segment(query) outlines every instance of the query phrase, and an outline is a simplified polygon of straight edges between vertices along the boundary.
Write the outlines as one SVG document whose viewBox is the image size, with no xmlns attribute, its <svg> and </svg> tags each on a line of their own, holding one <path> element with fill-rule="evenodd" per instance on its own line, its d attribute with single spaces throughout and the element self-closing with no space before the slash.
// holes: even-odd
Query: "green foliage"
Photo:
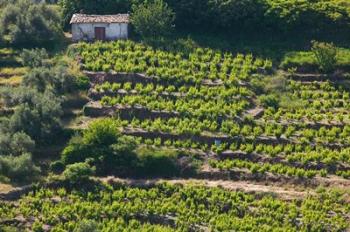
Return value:
<svg viewBox="0 0 350 232">
<path fill-rule="evenodd" d="M 224 30 L 244 31 L 244 32 L 257 30 L 272 33 L 301 33 L 314 34 L 339 33 L 340 30 L 344 35 L 348 33 L 350 17 L 350 7 L 347 0 L 317 0 L 313 1 L 301 0 L 198 0 L 163 0 L 174 12 L 176 15 L 175 25 L 180 29 L 187 28 L 204 31 L 213 30 Z M 79 0 L 60 0 L 59 3 L 63 10 L 64 23 L 68 24 L 72 14 L 82 11 L 85 13 L 110 14 L 131 12 L 133 7 L 139 8 L 146 3 L 151 4 L 155 1 L 131 0 L 105 0 L 99 1 L 95 0 L 91 1 Z M 156 21 L 154 25 L 159 25 Z"/>
<path fill-rule="evenodd" d="M 59 38 L 62 33 L 60 26 L 60 15 L 52 8 L 43 3 L 35 3 L 29 0 L 19 0 L 14 3 L 7 4 L 2 10 L 0 21 L 0 37 L 11 45 L 22 46 L 31 46 L 47 44 Z"/>
<path fill-rule="evenodd" d="M 172 25 L 175 19 L 175 15 L 174 13 L 163 0 L 154 0 L 152 1 L 147 1 L 138 5 L 137 4 L 133 5 L 132 10 L 133 12 L 131 16 L 131 20 L 132 24 L 135 28 L 136 32 L 140 34 L 143 38 L 151 38 L 155 39 L 156 38 L 161 37 L 170 33 L 172 29 Z"/>
<path fill-rule="evenodd" d="M 106 175 L 115 174 L 123 176 L 126 175 L 149 176 L 173 176 L 178 175 L 181 171 L 185 173 L 195 172 L 196 166 L 191 158 L 183 159 L 183 163 L 179 162 L 180 156 L 188 156 L 171 149 L 165 149 L 145 147 L 137 147 L 135 139 L 131 137 L 120 135 L 118 121 L 111 119 L 104 119 L 102 120 L 97 120 L 91 124 L 87 130 L 83 132 L 82 136 L 76 136 L 71 139 L 68 145 L 64 150 L 62 154 L 62 160 L 64 164 L 70 164 L 78 162 L 83 162 L 88 159 L 95 165 L 98 175 Z"/>
<path fill-rule="evenodd" d="M 173 8 L 177 16 L 176 24 L 183 27 L 197 28 L 205 26 L 205 29 L 210 28 L 230 28 L 235 30 L 239 27 L 245 31 L 249 29 L 263 29 L 269 28 L 279 32 L 293 32 L 300 33 L 300 31 L 307 33 L 317 33 L 335 30 L 337 28 L 346 28 L 350 18 L 350 7 L 346 0 L 335 1 L 331 0 L 324 1 L 320 0 L 311 1 L 303 0 L 258 0 L 197 0 L 168 0 L 170 7 Z"/>
<path fill-rule="evenodd" d="M 235 55 L 228 53 L 227 54 L 207 48 L 198 48 L 194 45 L 188 45 L 193 47 L 187 47 L 174 53 L 167 51 L 151 48 L 153 47 L 130 41 L 115 41 L 117 42 L 103 43 L 98 42 L 93 44 L 81 43 L 75 47 L 76 51 L 82 58 L 84 66 L 87 70 L 94 71 L 110 71 L 134 73 L 143 73 L 151 77 L 156 77 L 174 84 L 181 84 L 185 83 L 194 84 L 200 84 L 203 80 L 208 79 L 214 81 L 219 79 L 228 84 L 236 84 L 237 79 L 242 80 L 251 80 L 251 74 L 256 73 L 258 69 L 264 71 L 269 71 L 271 68 L 269 60 L 264 60 L 248 55 L 239 54 Z M 190 54 L 187 50 L 191 50 Z"/>
<path fill-rule="evenodd" d="M 91 220 L 85 220 L 81 221 L 75 229 L 74 232 L 96 232 L 100 231 L 98 229 L 98 225 L 95 221 Z"/>
<path fill-rule="evenodd" d="M 85 144 L 100 146 L 108 146 L 117 142 L 117 140 L 120 135 L 120 133 L 117 126 L 113 120 L 111 119 L 106 119 L 102 120 L 97 120 L 90 124 L 88 129 L 83 133 L 83 143 Z"/>
<path fill-rule="evenodd" d="M 61 100 L 59 99 L 53 94 L 51 92 L 39 93 L 32 89 L 26 87 L 24 88 L 19 88 L 13 91 L 12 94 L 11 101 L 12 105 L 17 105 L 13 115 L 9 119 L 7 125 L 2 124 L 10 131 L 14 133 L 16 132 L 23 131 L 33 139 L 36 141 L 41 142 L 47 139 L 51 135 L 55 134 L 59 130 L 60 126 L 59 118 L 62 112 L 61 109 Z"/>
<path fill-rule="evenodd" d="M 0 206 L 0 218 L 5 220 L 15 218 L 18 214 L 26 218 L 35 215 L 36 219 L 35 225 L 42 225 L 47 224 L 51 225 L 53 231 L 93 231 L 97 228 L 102 231 L 139 231 L 143 232 L 150 231 L 186 231 L 190 228 L 207 228 L 211 231 L 271 231 L 281 228 L 286 231 L 345 231 L 350 227 L 347 215 L 349 204 L 346 200 L 346 194 L 334 191 L 326 191 L 310 194 L 299 200 L 284 200 L 276 197 L 271 194 L 249 194 L 239 191 L 225 190 L 221 188 L 209 188 L 199 185 L 172 185 L 166 183 L 143 187 L 129 187 L 120 184 L 114 187 L 107 185 L 92 191 L 86 191 L 83 185 L 73 191 L 65 189 L 40 189 L 26 196 L 16 204 L 4 202 Z M 62 199 L 58 204 L 52 199 Z M 172 223 L 172 218 L 177 218 L 176 223 Z M 29 229 L 33 230 L 34 225 L 30 225 Z M 66 212 L 63 218 L 61 212 Z M 165 221 L 173 224 L 168 225 Z"/>
<path fill-rule="evenodd" d="M 52 162 L 50 165 L 50 171 L 51 171 L 56 174 L 59 174 L 63 172 L 65 168 L 65 167 L 64 163 L 60 160 L 59 160 Z"/>
<path fill-rule="evenodd" d="M 321 64 L 322 60 L 318 61 L 314 52 L 312 51 L 300 51 L 298 52 L 290 52 L 285 55 L 282 60 L 280 67 L 286 70 L 295 68 L 299 71 L 306 72 L 314 72 L 320 70 L 325 72 L 327 71 L 321 69 Z M 324 57 L 324 62 L 325 62 L 324 66 L 329 66 L 328 69 L 332 70 L 336 69 L 343 70 L 348 70 L 350 63 L 350 50 L 346 48 L 341 48 L 333 47 L 329 44 L 325 43 L 320 43 L 322 44 L 317 53 L 324 54 L 319 57 Z M 335 60 L 333 60 L 335 51 L 336 53 Z M 330 56 L 326 55 L 330 53 Z"/>
<path fill-rule="evenodd" d="M 22 65 L 25 66 L 32 68 L 44 66 L 49 58 L 49 56 L 46 50 L 47 49 L 41 48 L 42 49 L 35 48 L 37 49 L 28 50 L 30 49 L 24 49 L 20 55 Z"/>
<path fill-rule="evenodd" d="M 71 164 L 66 166 L 66 168 L 62 174 L 65 179 L 72 183 L 77 183 L 86 180 L 95 173 L 95 167 L 91 167 L 87 162 L 80 162 L 82 163 L 77 163 Z"/>
<path fill-rule="evenodd" d="M 63 20 L 65 24 L 68 24 L 73 14 L 81 12 L 88 14 L 108 14 L 125 13 L 130 11 L 131 4 L 131 0 L 88 0 L 90 1 L 82 0 L 58 0 L 58 4 L 61 6 L 63 14 Z"/>
<path fill-rule="evenodd" d="M 254 174 L 260 173 L 263 174 L 267 172 L 270 172 L 277 175 L 283 175 L 295 177 L 300 178 L 314 178 L 317 174 L 324 175 L 325 170 L 321 171 L 310 170 L 306 170 L 301 168 L 296 168 L 292 166 L 280 164 L 260 163 L 256 163 L 248 161 L 235 159 L 230 160 L 226 159 L 227 160 L 217 161 L 215 160 L 210 162 L 210 165 L 215 168 L 219 168 L 221 170 L 230 170 L 236 167 L 239 168 L 245 168 L 250 170 Z"/>
<path fill-rule="evenodd" d="M 270 95 L 263 95 L 259 96 L 259 100 L 261 104 L 267 107 L 272 107 L 277 109 L 279 105 L 279 101 L 278 96 L 277 96 L 273 94 L 268 94 Z"/>
<path fill-rule="evenodd" d="M 17 156 L 0 156 L 0 174 L 5 176 L 9 178 L 13 181 L 23 181 L 33 179 L 40 171 L 40 169 L 36 166 L 34 164 L 32 160 L 31 154 L 27 153 Z"/>
<path fill-rule="evenodd" d="M 35 142 L 26 134 L 23 132 L 18 132 L 13 134 L 9 133 L 6 133 L 3 131 L 0 136 L 0 155 L 19 155 L 24 153 L 31 152 L 33 151 L 35 146 Z"/>
<path fill-rule="evenodd" d="M 314 41 L 312 41 L 312 51 L 321 70 L 327 73 L 334 71 L 337 61 L 337 49 L 334 45 L 333 43 L 326 43 Z"/>
<path fill-rule="evenodd" d="M 76 88 L 80 90 L 85 90 L 89 88 L 90 86 L 90 81 L 88 77 L 84 76 L 78 76 L 77 78 L 76 76 L 75 82 Z"/>
<path fill-rule="evenodd" d="M 316 63 L 315 57 L 313 56 L 312 52 L 308 52 L 302 51 L 304 52 L 290 52 L 285 55 L 282 60 L 279 66 L 285 70 L 286 70 L 299 67 L 309 67 L 309 69 L 316 69 L 315 67 L 317 66 Z"/>
<path fill-rule="evenodd" d="M 169 176 L 167 177 L 175 176 L 179 174 L 179 168 L 177 165 L 178 154 L 175 150 L 165 149 L 155 149 L 145 147 L 139 148 L 136 152 L 138 155 L 138 162 L 137 166 L 141 175 L 152 176 Z"/>
<path fill-rule="evenodd" d="M 129 171 L 128 169 L 133 166 L 136 156 L 134 152 L 133 152 L 136 147 L 134 140 L 128 137 L 121 136 L 116 123 L 111 119 L 103 119 L 101 120 L 97 120 L 90 124 L 88 129 L 83 132 L 82 136 L 76 136 L 72 138 L 67 146 L 62 153 L 62 159 L 65 164 L 70 164 L 78 162 L 83 162 L 87 159 L 92 159 L 92 163 L 97 167 L 97 174 L 104 174 L 116 172 L 124 174 L 124 173 Z"/>
</svg>

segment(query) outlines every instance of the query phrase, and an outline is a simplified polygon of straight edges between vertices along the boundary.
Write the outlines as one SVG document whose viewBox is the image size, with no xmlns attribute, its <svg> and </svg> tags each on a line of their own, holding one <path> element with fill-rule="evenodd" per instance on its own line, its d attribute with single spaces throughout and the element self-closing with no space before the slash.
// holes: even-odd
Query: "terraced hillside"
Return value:
<svg viewBox="0 0 350 232">
<path fill-rule="evenodd" d="M 0 85 L 18 85 L 21 81 L 22 76 L 26 73 L 26 68 L 22 67 L 21 63 L 20 65 L 20 60 L 19 55 L 17 51 L 9 48 L 2 48 L 4 49 L 0 49 Z"/>
<path fill-rule="evenodd" d="M 4 228 L 30 229 L 34 231 L 83 231 L 87 229 L 101 231 L 268 231 L 279 229 L 283 231 L 347 231 L 350 226 L 349 188 L 350 184 L 350 105 L 347 72 L 339 72 L 334 75 L 327 75 L 289 72 L 274 69 L 271 62 L 248 55 L 224 53 L 205 48 L 193 48 L 188 52 L 159 50 L 131 40 L 105 43 L 77 44 L 70 48 L 79 61 L 83 71 L 90 80 L 89 101 L 84 108 L 84 116 L 77 117 L 69 128 L 83 132 L 81 137 L 74 137 L 63 152 L 61 160 L 52 164 L 66 165 L 66 170 L 41 187 L 34 186 L 0 195 L 6 201 L 0 203 L 0 225 Z M 113 159 L 119 155 L 108 148 L 123 149 L 119 144 L 99 144 L 97 150 L 87 151 L 83 141 L 97 139 L 110 134 L 96 130 L 97 138 L 86 138 L 84 132 L 97 129 L 96 124 L 89 124 L 99 118 L 113 118 L 100 123 L 104 131 L 107 122 L 138 145 L 135 154 L 142 153 L 144 148 L 154 156 L 153 160 L 143 155 L 143 162 L 130 167 L 141 168 L 141 172 L 116 167 Z M 90 161 L 96 163 L 97 175 L 91 179 L 83 178 Z M 163 155 L 168 155 L 182 169 L 172 173 L 174 166 L 165 159 Z M 131 179 L 118 179 L 120 169 L 125 172 L 120 177 L 127 177 Z M 81 154 L 73 150 L 80 147 L 85 151 Z M 82 180 L 75 182 L 76 175 L 82 175 Z M 160 167 L 158 161 L 162 163 L 170 166 Z M 85 163 L 78 163 L 91 156 Z M 163 175 L 168 178 L 158 180 Z M 175 156 L 173 151 L 180 151 Z"/>
<path fill-rule="evenodd" d="M 218 170 L 232 172 L 243 178 L 264 179 L 275 178 L 295 182 L 310 182 L 323 183 L 337 176 L 344 178 L 350 178 L 350 144 L 349 91 L 346 87 L 346 76 L 326 78 L 317 74 L 305 75 L 272 71 L 272 62 L 247 55 L 235 55 L 196 47 L 189 53 L 162 51 L 140 44 L 128 41 L 120 41 L 112 43 L 79 44 L 75 47 L 82 64 L 92 83 L 89 92 L 91 101 L 85 108 L 86 115 L 92 117 L 113 116 L 124 134 L 134 136 L 139 143 L 156 146 L 164 146 L 190 150 L 202 154 L 205 161 L 204 168 L 211 173 Z"/>
<path fill-rule="evenodd" d="M 238 191 L 234 192 L 216 188 L 208 188 L 190 185 L 186 186 L 163 184 L 140 187 L 117 184 L 113 186 L 105 185 L 91 189 L 84 189 L 74 190 L 61 188 L 57 189 L 39 189 L 25 197 L 15 204 L 0 205 L 0 217 L 4 225 L 15 225 L 19 228 L 31 228 L 35 231 L 89 231 L 94 228 L 99 231 L 226 231 L 230 230 L 241 231 L 270 231 L 278 229 L 278 231 L 324 231 L 345 231 L 349 224 L 349 205 L 341 194 L 334 192 L 321 192 L 316 195 L 307 197 L 302 200 L 288 201 L 278 199 L 270 195 L 258 194 L 249 194 Z"/>
<path fill-rule="evenodd" d="M 71 0 L 40 1 L 20 0 L 0 0 L 0 232 L 163 232 L 167 231 L 188 232 L 350 232 L 350 0 L 103 0 L 93 1 Z M 124 32 L 112 29 L 121 26 L 131 29 Z"/>
<path fill-rule="evenodd" d="M 21 83 L 23 75 L 27 72 L 27 68 L 21 65 L 19 55 L 17 51 L 13 49 L 7 48 L 3 48 L 1 49 L 0 50 L 0 86 L 17 86 Z M 0 103 L 0 117 L 2 117 L 11 114 L 14 110 L 7 108 Z"/>
</svg>

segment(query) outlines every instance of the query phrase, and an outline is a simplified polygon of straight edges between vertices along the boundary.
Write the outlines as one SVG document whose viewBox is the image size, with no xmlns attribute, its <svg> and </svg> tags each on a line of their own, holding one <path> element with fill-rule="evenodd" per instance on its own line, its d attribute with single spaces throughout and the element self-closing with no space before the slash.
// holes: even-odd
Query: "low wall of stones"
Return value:
<svg viewBox="0 0 350 232">
<path fill-rule="evenodd" d="M 173 79 L 165 80 L 159 77 L 150 77 L 144 74 L 140 73 L 132 73 L 110 72 L 98 72 L 84 71 L 84 73 L 89 79 L 92 85 L 101 84 L 105 82 L 114 83 L 123 83 L 127 82 L 147 84 L 149 83 L 165 85 L 175 84 L 182 85 L 193 85 L 198 83 L 192 82 L 187 82 L 183 80 L 177 79 Z M 204 79 L 201 84 L 209 86 L 219 86 L 223 85 L 223 81 L 219 79 L 216 80 Z M 248 83 L 239 80 L 238 84 L 242 86 L 248 86 Z"/>
</svg>

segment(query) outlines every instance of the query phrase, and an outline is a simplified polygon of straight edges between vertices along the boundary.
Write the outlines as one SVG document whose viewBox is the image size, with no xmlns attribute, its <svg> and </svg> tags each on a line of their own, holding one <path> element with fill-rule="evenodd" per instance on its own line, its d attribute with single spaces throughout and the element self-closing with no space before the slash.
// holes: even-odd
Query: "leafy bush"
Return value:
<svg viewBox="0 0 350 232">
<path fill-rule="evenodd" d="M 85 220 L 81 221 L 78 225 L 77 228 L 74 229 L 74 232 L 96 232 L 100 231 L 98 229 L 98 225 L 95 221 L 89 220 Z"/>
<path fill-rule="evenodd" d="M 71 164 L 66 166 L 66 168 L 62 174 L 64 178 L 72 183 L 76 183 L 89 179 L 89 177 L 95 173 L 95 167 L 91 167 L 87 162 L 79 162 L 81 163 L 77 163 Z"/>
<path fill-rule="evenodd" d="M 58 174 L 63 172 L 65 168 L 65 167 L 64 163 L 60 160 L 59 160 L 52 162 L 50 165 L 50 169 L 53 173 Z"/>
<path fill-rule="evenodd" d="M 120 133 L 117 126 L 113 120 L 111 119 L 104 119 L 102 120 L 97 120 L 90 124 L 88 129 L 83 133 L 83 143 L 95 146 L 108 146 L 113 144 L 117 142 L 120 135 Z"/>
<path fill-rule="evenodd" d="M 68 68 L 64 64 L 60 64 L 53 67 L 36 67 L 32 69 L 27 73 L 23 77 L 22 85 L 27 87 L 34 88 L 39 92 L 44 92 L 48 90 L 55 92 L 55 94 L 60 94 L 70 92 L 77 88 L 76 77 L 70 74 Z"/>
<path fill-rule="evenodd" d="M 17 101 L 18 105 L 15 110 L 14 114 L 10 117 L 8 127 L 11 132 L 17 132 L 22 131 L 31 137 L 34 141 L 41 142 L 47 140 L 50 135 L 57 133 L 60 128 L 59 118 L 62 112 L 61 107 L 61 100 L 59 99 L 53 94 L 49 92 L 42 93 L 38 93 L 28 88 L 20 88 L 15 91 L 15 96 L 13 96 L 13 101 Z"/>
<path fill-rule="evenodd" d="M 62 153 L 62 161 L 66 164 L 71 164 L 77 162 L 83 162 L 87 159 L 92 159 L 97 169 L 97 174 L 118 173 L 128 173 L 130 168 L 133 167 L 136 157 L 134 150 L 136 146 L 134 139 L 126 136 L 121 136 L 116 123 L 111 119 L 104 119 L 100 120 L 97 120 L 90 124 L 89 128 L 81 135 L 75 136 L 71 139 L 68 145 Z"/>
<path fill-rule="evenodd" d="M 62 32 L 60 25 L 61 20 L 59 14 L 52 8 L 43 3 L 35 3 L 34 1 L 26 0 L 20 0 L 7 4 L 2 11 L 0 18 L 0 35 L 4 40 L 12 45 L 23 46 L 34 45 L 41 45 L 45 43 L 51 42 L 61 36 Z"/>
<path fill-rule="evenodd" d="M 28 180 L 35 177 L 40 171 L 40 169 L 36 166 L 33 163 L 31 154 L 27 153 L 24 154 L 19 156 L 0 156 L 0 175 L 6 176 L 7 177 L 14 181 L 21 181 Z"/>
<path fill-rule="evenodd" d="M 76 76 L 75 82 L 76 88 L 80 90 L 87 90 L 90 86 L 90 81 L 88 77 L 84 76 L 78 76 L 77 78 Z"/>
<path fill-rule="evenodd" d="M 79 162 L 83 162 L 87 160 L 96 167 L 96 171 L 98 175 L 102 175 L 115 174 L 121 176 L 129 175 L 154 176 L 172 176 L 177 175 L 181 172 L 192 173 L 196 166 L 192 159 L 183 159 L 180 161 L 181 156 L 188 156 L 181 154 L 175 150 L 169 149 L 164 149 L 145 147 L 137 147 L 135 138 L 127 136 L 123 136 L 119 133 L 117 120 L 113 119 L 97 120 L 91 124 L 87 130 L 81 135 L 74 136 L 62 153 L 62 160 L 65 165 Z"/>
<path fill-rule="evenodd" d="M 175 14 L 174 13 L 163 0 L 156 0 L 149 2 L 145 2 L 139 5 L 133 5 L 133 12 L 131 16 L 131 21 L 136 30 L 139 34 L 145 38 L 156 38 L 168 34 L 171 30 L 172 25 L 175 18 Z"/>
<path fill-rule="evenodd" d="M 272 94 L 268 94 L 270 95 L 263 95 L 259 96 L 259 99 L 260 103 L 267 107 L 272 107 L 276 109 L 278 108 L 279 104 L 279 100 L 277 96 Z"/>
<path fill-rule="evenodd" d="M 9 133 L 2 132 L 0 136 L 0 155 L 14 155 L 16 156 L 24 153 L 31 152 L 33 151 L 35 146 L 35 142 L 26 134 L 22 132 L 18 132 L 13 134 Z"/>
<path fill-rule="evenodd" d="M 145 147 L 137 149 L 138 161 L 137 167 L 139 175 L 153 176 L 171 176 L 178 175 L 179 171 L 179 167 L 177 166 L 177 162 L 178 154 L 175 150 L 165 149 L 155 149 Z"/>
<path fill-rule="evenodd" d="M 337 49 L 334 45 L 333 43 L 326 43 L 322 42 L 312 41 L 312 51 L 321 70 L 328 73 L 334 70 L 337 63 Z"/>
<path fill-rule="evenodd" d="M 20 55 L 21 61 L 23 66 L 27 66 L 31 68 L 44 66 L 49 58 L 49 56 L 45 48 L 40 49 L 36 48 L 37 49 L 28 50 L 30 49 L 24 49 Z"/>
</svg>

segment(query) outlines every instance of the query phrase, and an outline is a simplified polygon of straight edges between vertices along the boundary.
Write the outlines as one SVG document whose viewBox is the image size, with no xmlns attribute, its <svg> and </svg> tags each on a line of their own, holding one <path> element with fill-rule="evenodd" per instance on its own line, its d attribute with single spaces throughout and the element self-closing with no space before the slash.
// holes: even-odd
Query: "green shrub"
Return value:
<svg viewBox="0 0 350 232">
<path fill-rule="evenodd" d="M 94 121 L 90 124 L 89 128 L 85 130 L 81 136 L 74 136 L 62 153 L 62 161 L 66 164 L 70 164 L 78 162 L 83 162 L 87 159 L 92 159 L 97 169 L 97 174 L 128 173 L 132 169 L 136 159 L 136 155 L 134 151 L 136 147 L 136 142 L 133 138 L 126 136 L 122 136 L 118 130 L 118 124 L 112 119 L 102 119 Z"/>
<path fill-rule="evenodd" d="M 108 146 L 113 144 L 117 142 L 118 138 L 120 135 L 120 133 L 118 129 L 118 126 L 113 119 L 104 119 L 100 120 L 97 120 L 90 124 L 87 130 L 84 131 L 83 136 L 83 143 L 86 144 L 99 146 L 100 145 L 104 145 Z"/>
<path fill-rule="evenodd" d="M 50 165 L 50 169 L 53 173 L 58 174 L 62 173 L 64 171 L 65 167 L 64 163 L 60 160 L 59 160 L 52 162 Z"/>
<path fill-rule="evenodd" d="M 0 34 L 4 40 L 12 45 L 21 46 L 26 46 L 30 45 L 33 46 L 47 44 L 59 38 L 63 33 L 60 24 L 61 23 L 60 14 L 51 7 L 43 3 L 35 3 L 34 1 L 26 0 L 19 0 L 14 3 L 7 4 L 2 11 L 0 18 Z"/>
<path fill-rule="evenodd" d="M 79 223 L 77 227 L 78 228 L 75 228 L 74 232 L 96 232 L 100 231 L 98 229 L 98 225 L 95 221 L 89 220 L 84 220 L 80 222 Z"/>
<path fill-rule="evenodd" d="M 47 51 L 43 47 L 42 49 L 36 48 L 37 49 L 27 50 L 29 49 L 24 49 L 20 55 L 22 65 L 30 67 L 30 68 L 39 67 L 46 65 L 46 62 L 49 58 Z"/>
<path fill-rule="evenodd" d="M 316 59 L 318 65 L 320 69 L 321 70 L 327 73 L 334 71 L 335 68 L 337 63 L 337 49 L 334 45 L 333 43 L 326 43 L 322 42 L 312 41 L 312 51 Z"/>
<path fill-rule="evenodd" d="M 0 175 L 2 175 L 9 178 L 14 181 L 22 181 L 29 180 L 36 177 L 38 173 L 39 175 L 40 169 L 36 166 L 34 165 L 31 154 L 27 153 L 24 154 L 19 156 L 0 156 Z"/>
<path fill-rule="evenodd" d="M 88 77 L 86 76 L 79 76 L 75 78 L 75 84 L 77 89 L 82 90 L 87 90 L 90 86 L 90 81 Z"/>
<path fill-rule="evenodd" d="M 37 220 L 33 223 L 32 228 L 33 232 L 44 232 L 43 225 L 43 223 L 38 220 Z"/>
<path fill-rule="evenodd" d="M 65 164 L 71 164 L 77 162 L 84 162 L 88 155 L 89 155 L 88 150 L 88 146 L 86 146 L 83 142 L 83 137 L 80 135 L 74 135 L 70 140 L 68 144 L 64 149 L 62 152 L 61 159 L 62 157 L 62 162 Z"/>
<path fill-rule="evenodd" d="M 8 125 L 8 130 L 14 133 L 22 131 L 33 139 L 36 143 L 47 141 L 48 138 L 58 132 L 61 128 L 59 118 L 62 113 L 61 103 L 61 99 L 56 97 L 52 92 L 48 91 L 41 93 L 26 87 L 24 88 L 17 88 L 13 90 L 13 95 L 11 99 L 16 107 L 13 115 L 10 117 Z"/>
<path fill-rule="evenodd" d="M 268 94 L 270 95 L 263 95 L 259 96 L 259 100 L 261 104 L 267 107 L 272 107 L 276 109 L 279 107 L 279 100 L 277 96 L 272 94 Z"/>
<path fill-rule="evenodd" d="M 175 15 L 174 13 L 163 0 L 156 0 L 149 2 L 145 2 L 141 4 L 137 5 L 137 4 L 133 5 L 132 10 L 133 12 L 131 16 L 131 21 L 137 33 L 138 33 L 145 38 L 155 38 L 160 37 L 166 35 L 171 31 L 173 23 L 175 19 Z"/>
<path fill-rule="evenodd" d="M 94 175 L 95 171 L 95 167 L 91 167 L 88 163 L 84 162 L 85 163 L 80 162 L 82 163 L 78 163 L 67 165 L 66 168 L 62 174 L 65 179 L 72 183 L 76 183 L 89 179 L 90 176 Z"/>
<path fill-rule="evenodd" d="M 178 157 L 178 153 L 174 150 L 168 149 L 157 149 L 146 147 L 142 147 L 136 151 L 138 158 L 138 162 L 137 167 L 139 175 L 154 176 L 173 176 L 179 173 L 178 167 L 176 162 Z"/>
<path fill-rule="evenodd" d="M 35 142 L 26 134 L 22 132 L 18 132 L 13 134 L 6 133 L 2 133 L 0 136 L 0 155 L 19 155 L 24 153 L 31 152 L 33 151 L 35 146 Z"/>
</svg>

